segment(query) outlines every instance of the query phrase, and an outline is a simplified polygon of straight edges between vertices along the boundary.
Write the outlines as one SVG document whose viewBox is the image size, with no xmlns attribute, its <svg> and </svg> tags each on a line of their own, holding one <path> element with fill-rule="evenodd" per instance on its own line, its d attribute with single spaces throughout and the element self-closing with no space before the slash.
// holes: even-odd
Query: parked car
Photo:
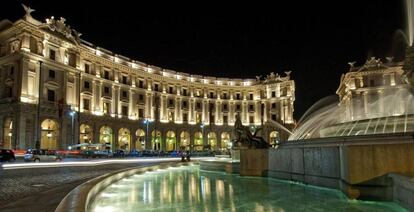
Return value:
<svg viewBox="0 0 414 212">
<path fill-rule="evenodd" d="M 113 157 L 125 157 L 125 155 L 126 155 L 124 150 L 117 150 L 113 153 Z"/>
<path fill-rule="evenodd" d="M 13 151 L 12 150 L 4 149 L 0 149 L 0 162 L 11 161 L 15 161 L 16 159 Z"/>
<path fill-rule="evenodd" d="M 142 156 L 142 152 L 140 152 L 137 150 L 132 150 L 126 155 L 129 157 L 138 157 Z"/>
<path fill-rule="evenodd" d="M 61 156 L 57 155 L 55 150 L 45 150 L 29 149 L 24 156 L 24 160 L 27 162 L 32 162 L 30 161 L 37 162 L 57 162 L 62 161 L 62 160 Z"/>
<path fill-rule="evenodd" d="M 101 157 L 106 158 L 110 158 L 114 156 L 111 150 L 97 150 L 99 151 L 95 151 L 94 154 L 97 156 L 95 157 L 103 158 Z"/>
</svg>

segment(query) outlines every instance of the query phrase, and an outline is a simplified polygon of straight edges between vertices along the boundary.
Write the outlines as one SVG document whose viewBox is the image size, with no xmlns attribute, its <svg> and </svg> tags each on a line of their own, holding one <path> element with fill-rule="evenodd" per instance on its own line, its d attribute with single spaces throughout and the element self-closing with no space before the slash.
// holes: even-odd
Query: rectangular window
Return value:
<svg viewBox="0 0 414 212">
<path fill-rule="evenodd" d="M 68 65 L 72 67 L 76 67 L 76 55 L 73 53 L 69 53 L 68 56 Z"/>
<path fill-rule="evenodd" d="M 239 100 L 240 100 L 240 93 L 237 93 L 236 95 L 236 99 Z"/>
<path fill-rule="evenodd" d="M 214 93 L 212 92 L 210 92 L 210 98 L 214 98 Z"/>
<path fill-rule="evenodd" d="M 85 63 L 84 69 L 85 67 L 85 73 L 90 73 L 90 65 Z"/>
<path fill-rule="evenodd" d="M 109 93 L 109 87 L 106 87 L 105 85 L 104 89 L 104 93 L 107 94 Z"/>
<path fill-rule="evenodd" d="M 250 124 L 254 123 L 254 116 L 249 116 L 249 123 L 252 123 Z"/>
<path fill-rule="evenodd" d="M 142 109 L 138 109 L 138 118 L 144 118 L 144 110 Z"/>
<path fill-rule="evenodd" d="M 10 71 L 10 75 L 13 75 L 14 73 L 14 66 L 11 66 Z"/>
<path fill-rule="evenodd" d="M 55 51 L 50 49 L 49 52 L 49 57 L 51 60 L 55 60 L 56 58 L 56 52 Z"/>
<path fill-rule="evenodd" d="M 272 116 L 272 120 L 277 121 L 277 119 L 276 114 L 272 114 L 271 118 Z"/>
<path fill-rule="evenodd" d="M 227 104 L 224 104 L 223 106 L 223 110 L 226 111 L 228 110 L 228 108 Z"/>
<path fill-rule="evenodd" d="M 228 122 L 228 116 L 223 116 L 223 124 L 226 124 L 227 126 Z"/>
<path fill-rule="evenodd" d="M 122 91 L 122 97 L 127 98 L 128 96 L 126 91 Z"/>
<path fill-rule="evenodd" d="M 103 104 L 103 113 L 107 115 L 109 114 L 110 108 L 110 103 L 106 102 L 105 102 Z"/>
<path fill-rule="evenodd" d="M 144 99 L 144 96 L 141 94 L 139 94 L 138 98 L 141 103 Z"/>
<path fill-rule="evenodd" d="M 236 110 L 239 111 L 240 111 L 241 106 L 239 105 L 241 104 L 237 104 L 236 106 Z"/>
<path fill-rule="evenodd" d="M 159 91 L 159 85 L 158 84 L 154 84 L 154 91 Z"/>
<path fill-rule="evenodd" d="M 253 100 L 253 94 L 249 94 L 250 100 Z"/>
<path fill-rule="evenodd" d="M 276 92 L 274 91 L 272 91 L 271 95 L 272 99 L 274 97 L 276 97 Z"/>
<path fill-rule="evenodd" d="M 214 103 L 210 103 L 209 106 L 209 110 L 212 111 L 214 110 Z"/>
<path fill-rule="evenodd" d="M 185 89 L 183 89 L 183 96 L 187 96 L 187 90 Z"/>
<path fill-rule="evenodd" d="M 124 116 L 128 116 L 128 107 L 126 106 L 122 106 L 121 111 L 122 111 L 122 115 Z"/>
<path fill-rule="evenodd" d="M 90 87 L 90 85 L 88 81 L 84 81 L 84 87 L 85 89 L 89 89 Z"/>
<path fill-rule="evenodd" d="M 227 99 L 227 93 L 224 93 L 223 95 L 223 99 Z"/>
<path fill-rule="evenodd" d="M 201 109 L 201 104 L 202 103 L 198 102 L 196 104 L 196 109 Z"/>
<path fill-rule="evenodd" d="M 188 115 L 189 114 L 185 113 L 183 115 L 183 122 L 188 122 Z"/>
<path fill-rule="evenodd" d="M 127 77 L 126 76 L 122 76 L 122 82 L 123 84 L 127 84 Z"/>
<path fill-rule="evenodd" d="M 104 71 L 104 78 L 109 80 L 109 71 Z"/>
<path fill-rule="evenodd" d="M 174 107 L 174 100 L 173 99 L 169 99 L 169 107 Z"/>
<path fill-rule="evenodd" d="M 89 99 L 83 99 L 83 109 L 89 111 L 90 109 L 90 103 Z"/>
<path fill-rule="evenodd" d="M 249 111 L 253 111 L 254 109 L 254 105 L 249 105 Z"/>
<path fill-rule="evenodd" d="M 187 108 L 187 101 L 183 101 L 183 108 Z"/>
<path fill-rule="evenodd" d="M 48 102 L 49 101 L 54 102 L 55 100 L 55 91 L 53 90 L 49 90 L 48 88 L 47 93 Z"/>
<path fill-rule="evenodd" d="M 55 77 L 55 71 L 53 70 L 49 70 L 49 75 L 48 73 L 49 77 L 49 78 L 54 79 Z"/>
<path fill-rule="evenodd" d="M 272 109 L 275 109 L 276 107 L 276 103 L 272 103 Z"/>
<path fill-rule="evenodd" d="M 173 94 L 173 87 L 169 87 L 169 93 L 172 94 Z"/>
<path fill-rule="evenodd" d="M 143 86 L 144 82 L 141 80 L 140 79 L 138 85 L 139 83 L 139 88 L 143 88 Z"/>
</svg>

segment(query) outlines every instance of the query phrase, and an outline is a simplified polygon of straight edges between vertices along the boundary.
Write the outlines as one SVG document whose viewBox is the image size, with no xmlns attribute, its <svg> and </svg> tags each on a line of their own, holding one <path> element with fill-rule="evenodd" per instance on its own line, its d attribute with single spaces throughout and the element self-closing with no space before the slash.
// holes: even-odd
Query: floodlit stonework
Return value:
<svg viewBox="0 0 414 212">
<path fill-rule="evenodd" d="M 40 147 L 50 149 L 65 149 L 72 145 L 80 143 L 101 143 L 113 150 L 153 149 L 170 151 L 181 149 L 199 150 L 206 149 L 220 150 L 226 148 L 232 138 L 232 128 L 236 114 L 240 114 L 243 125 L 250 125 L 254 129 L 263 126 L 263 137 L 270 143 L 286 139 L 288 135 L 267 122 L 272 119 L 291 129 L 294 125 L 293 112 L 293 105 L 295 98 L 295 83 L 290 77 L 290 72 L 285 72 L 283 76 L 273 73 L 267 76 L 254 79 L 232 79 L 193 75 L 160 68 L 124 57 L 80 39 L 81 34 L 66 24 L 64 18 L 50 17 L 43 22 L 35 19 L 31 16 L 32 9 L 25 7 L 26 14 L 23 18 L 13 22 L 6 20 L 0 21 L 0 108 L 1 138 L 0 147 L 18 149 L 25 149 L 37 146 L 35 141 L 40 140 Z"/>
</svg>

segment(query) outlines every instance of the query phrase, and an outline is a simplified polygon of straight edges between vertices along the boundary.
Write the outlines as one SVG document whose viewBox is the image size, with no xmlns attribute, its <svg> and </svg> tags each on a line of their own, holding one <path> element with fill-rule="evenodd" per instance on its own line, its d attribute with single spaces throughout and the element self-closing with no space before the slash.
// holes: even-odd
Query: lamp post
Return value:
<svg viewBox="0 0 414 212">
<path fill-rule="evenodd" d="M 74 140 L 75 142 L 74 137 L 75 139 L 74 124 L 74 117 L 76 113 L 73 109 L 70 113 L 71 119 L 71 126 L 72 142 L 71 142 L 73 146 L 74 144 Z"/>
<path fill-rule="evenodd" d="M 42 88 L 41 84 L 42 80 L 42 65 L 43 61 L 39 61 L 39 72 L 38 89 L 38 99 L 36 123 L 37 122 L 36 132 L 36 136 L 35 147 L 36 149 L 40 149 L 41 145 L 40 142 L 41 135 L 40 137 L 40 127 L 41 129 L 40 122 L 40 105 L 41 99 L 43 95 L 42 94 Z"/>
<path fill-rule="evenodd" d="M 203 149 L 205 144 L 205 140 L 204 136 L 205 138 L 204 133 L 204 123 L 201 123 L 200 128 L 201 126 L 202 133 L 202 137 L 203 145 L 202 143 L 203 147 Z"/>
<path fill-rule="evenodd" d="M 149 138 L 148 140 L 149 136 L 149 122 L 150 122 L 148 118 L 145 118 L 144 123 L 146 126 L 146 132 L 145 136 L 146 136 L 145 140 L 145 144 L 143 148 L 146 149 L 145 147 L 146 147 L 149 141 L 148 142 Z"/>
</svg>

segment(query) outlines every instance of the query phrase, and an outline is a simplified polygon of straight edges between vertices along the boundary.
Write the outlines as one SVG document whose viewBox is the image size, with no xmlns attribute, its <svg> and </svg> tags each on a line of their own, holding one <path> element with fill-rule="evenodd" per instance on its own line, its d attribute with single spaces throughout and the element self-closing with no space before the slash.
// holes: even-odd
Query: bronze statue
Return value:
<svg viewBox="0 0 414 212">
<path fill-rule="evenodd" d="M 236 120 L 234 125 L 234 129 L 235 139 L 233 145 L 233 147 L 237 147 L 244 146 L 250 148 L 267 148 L 270 146 L 269 145 L 262 137 L 256 136 L 257 132 L 261 129 L 259 127 L 254 134 L 251 133 L 248 127 L 244 126 L 243 125 L 239 114 L 236 114 Z"/>
</svg>

